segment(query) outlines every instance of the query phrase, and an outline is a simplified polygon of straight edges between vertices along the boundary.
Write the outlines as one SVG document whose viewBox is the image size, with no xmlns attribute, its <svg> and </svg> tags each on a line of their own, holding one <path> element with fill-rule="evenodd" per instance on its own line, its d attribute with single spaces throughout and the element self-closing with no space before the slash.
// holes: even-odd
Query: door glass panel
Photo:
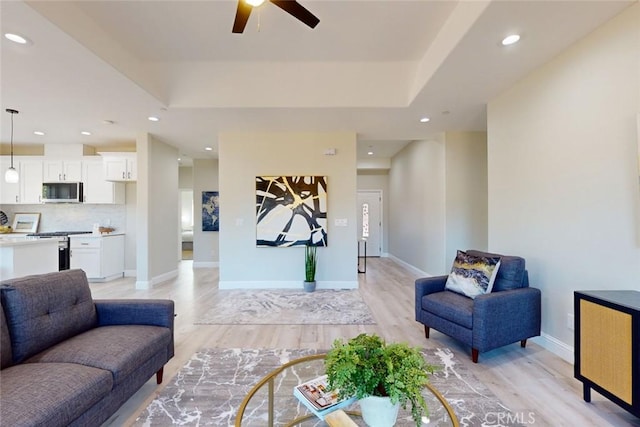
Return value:
<svg viewBox="0 0 640 427">
<path fill-rule="evenodd" d="M 365 238 L 369 237 L 369 204 L 367 203 L 363 203 L 362 206 L 362 237 Z"/>
</svg>

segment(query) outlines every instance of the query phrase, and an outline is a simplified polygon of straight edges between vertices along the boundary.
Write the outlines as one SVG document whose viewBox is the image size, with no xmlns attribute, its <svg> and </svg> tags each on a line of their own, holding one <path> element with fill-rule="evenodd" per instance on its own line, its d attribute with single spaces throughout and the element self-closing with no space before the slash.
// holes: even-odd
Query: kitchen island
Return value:
<svg viewBox="0 0 640 427">
<path fill-rule="evenodd" d="M 34 274 L 54 272 L 59 270 L 58 241 L 51 239 L 29 239 L 24 235 L 17 233 L 0 235 L 0 280 L 4 280 Z"/>
</svg>

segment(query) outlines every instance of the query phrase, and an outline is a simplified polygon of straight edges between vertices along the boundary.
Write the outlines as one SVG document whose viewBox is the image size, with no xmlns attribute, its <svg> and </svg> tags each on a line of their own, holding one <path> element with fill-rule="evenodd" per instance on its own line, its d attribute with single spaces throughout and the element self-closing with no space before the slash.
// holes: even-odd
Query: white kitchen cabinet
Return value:
<svg viewBox="0 0 640 427">
<path fill-rule="evenodd" d="M 19 177 L 18 183 L 6 183 L 2 177 L 0 185 L 0 204 L 34 204 L 41 203 L 41 198 L 43 177 L 42 162 L 40 157 L 31 158 L 14 156 L 14 168 L 18 171 Z M 0 160 L 0 167 L 3 174 L 11 163 L 10 156 L 3 156 Z"/>
<path fill-rule="evenodd" d="M 44 159 L 43 164 L 44 182 L 78 182 L 82 181 L 82 160 L 58 160 Z"/>
<path fill-rule="evenodd" d="M 124 276 L 124 250 L 125 236 L 122 234 L 111 234 L 109 235 L 74 235 L 70 236 L 70 247 L 71 253 L 70 260 L 70 267 L 73 269 L 80 269 L 84 270 L 89 280 L 95 282 L 112 280 Z"/>
<path fill-rule="evenodd" d="M 106 181 L 105 170 L 102 158 L 88 159 L 86 156 L 83 160 L 84 203 L 93 204 L 125 204 L 125 184 L 121 182 Z"/>
<path fill-rule="evenodd" d="M 22 159 L 20 162 L 20 183 L 20 204 L 34 204 L 41 203 L 42 195 L 43 171 L 43 163 L 41 159 Z"/>
<path fill-rule="evenodd" d="M 106 179 L 110 181 L 137 181 L 137 164 L 136 153 L 101 153 L 104 163 Z"/>
</svg>

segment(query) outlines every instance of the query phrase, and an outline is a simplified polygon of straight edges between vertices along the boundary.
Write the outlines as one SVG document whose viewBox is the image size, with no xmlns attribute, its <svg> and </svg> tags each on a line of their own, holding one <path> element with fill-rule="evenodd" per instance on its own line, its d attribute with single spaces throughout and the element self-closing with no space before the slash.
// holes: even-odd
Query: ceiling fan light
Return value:
<svg viewBox="0 0 640 427">
<path fill-rule="evenodd" d="M 247 4 L 248 4 L 254 7 L 257 7 L 263 4 L 264 2 L 264 0 L 245 0 Z"/>
<path fill-rule="evenodd" d="M 19 175 L 16 169 L 12 167 L 11 167 L 6 170 L 5 175 L 5 182 L 10 183 L 17 183 L 19 180 Z"/>
</svg>

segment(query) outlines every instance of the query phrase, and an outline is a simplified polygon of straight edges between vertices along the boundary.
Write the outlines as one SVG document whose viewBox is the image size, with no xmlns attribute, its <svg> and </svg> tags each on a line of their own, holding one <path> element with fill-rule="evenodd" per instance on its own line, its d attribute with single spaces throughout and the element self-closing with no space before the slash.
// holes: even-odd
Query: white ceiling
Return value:
<svg viewBox="0 0 640 427">
<path fill-rule="evenodd" d="M 486 102 L 637 0 L 531 1 L 500 1 L 300 0 L 321 22 L 312 30 L 269 2 L 253 12 L 243 35 L 230 33 L 236 9 L 236 0 L 201 1 L 169 0 L 98 1 L 55 2 L 0 1 L 1 31 L 24 35 L 32 42 L 25 47 L 2 39 L 0 61 L 1 141 L 9 142 L 9 107 L 21 110 L 15 118 L 14 144 L 46 144 L 81 143 L 94 146 L 132 144 L 140 132 L 149 132 L 192 158 L 216 157 L 218 133 L 238 131 L 355 131 L 358 136 L 358 158 L 366 158 L 370 149 L 379 157 L 390 157 L 410 140 L 423 139 L 448 130 L 486 130 Z M 510 32 L 520 32 L 522 42 L 506 48 L 498 44 Z M 426 114 L 432 120 L 424 125 L 417 120 Z M 147 121 L 149 115 L 159 116 L 160 122 Z M 81 129 L 92 131 L 92 136 L 80 136 Z M 46 132 L 46 136 L 34 136 L 35 129 Z M 213 152 L 204 152 L 204 146 L 215 147 Z"/>
</svg>

